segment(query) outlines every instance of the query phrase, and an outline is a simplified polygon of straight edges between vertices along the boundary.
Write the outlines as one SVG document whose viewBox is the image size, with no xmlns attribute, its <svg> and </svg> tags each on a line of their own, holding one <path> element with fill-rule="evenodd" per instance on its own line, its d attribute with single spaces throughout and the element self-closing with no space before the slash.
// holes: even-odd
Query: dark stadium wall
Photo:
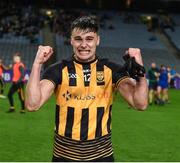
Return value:
<svg viewBox="0 0 180 163">
<path fill-rule="evenodd" d="M 162 9 L 167 11 L 179 13 L 180 11 L 180 0 L 109 0 L 73 0 L 37 0 L 25 0 L 27 1 L 21 0 L 7 0 L 8 3 L 13 3 L 13 2 L 17 4 L 28 5 L 28 4 L 35 5 L 39 7 L 48 8 L 54 8 L 58 7 L 69 8 L 80 8 L 107 9 L 126 10 L 134 11 L 151 12 L 157 11 L 158 9 Z M 129 3 L 131 4 L 128 8 L 127 5 Z"/>
<path fill-rule="evenodd" d="M 143 0 L 134 0 L 134 5 L 136 8 L 137 9 L 141 11 L 149 11 L 151 12 L 156 11 L 160 9 L 166 10 L 166 11 L 179 13 L 180 11 L 180 1 L 178 0 L 145 0 L 147 1 Z"/>
</svg>

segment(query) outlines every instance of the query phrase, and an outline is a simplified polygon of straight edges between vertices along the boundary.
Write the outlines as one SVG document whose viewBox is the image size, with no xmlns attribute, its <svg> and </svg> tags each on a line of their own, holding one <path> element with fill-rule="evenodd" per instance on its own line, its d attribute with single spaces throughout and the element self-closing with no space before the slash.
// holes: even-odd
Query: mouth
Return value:
<svg viewBox="0 0 180 163">
<path fill-rule="evenodd" d="M 82 55 L 86 55 L 90 53 L 90 50 L 78 50 L 78 52 Z"/>
</svg>

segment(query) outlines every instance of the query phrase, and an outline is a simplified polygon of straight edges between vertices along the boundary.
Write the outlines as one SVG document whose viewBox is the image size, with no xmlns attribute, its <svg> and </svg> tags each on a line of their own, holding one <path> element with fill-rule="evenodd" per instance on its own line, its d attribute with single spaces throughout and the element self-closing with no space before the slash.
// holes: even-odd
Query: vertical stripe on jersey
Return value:
<svg viewBox="0 0 180 163">
<path fill-rule="evenodd" d="M 84 86 L 87 86 L 85 87 L 89 86 L 91 73 L 90 70 L 91 72 L 90 64 L 85 64 L 81 65 L 83 66 L 83 76 L 84 82 Z"/>
<path fill-rule="evenodd" d="M 109 134 L 111 131 L 111 127 L 112 113 L 112 106 L 111 104 L 109 111 L 109 116 L 107 124 L 107 130 Z"/>
<path fill-rule="evenodd" d="M 89 110 L 87 107 L 86 109 L 82 109 L 81 123 L 80 136 L 80 140 L 87 140 L 88 136 L 88 128 L 89 114 Z"/>
<path fill-rule="evenodd" d="M 55 121 L 56 131 L 58 134 L 59 128 L 59 116 L 60 108 L 57 104 L 56 107 L 56 111 L 55 116 L 56 114 Z"/>
<path fill-rule="evenodd" d="M 96 125 L 97 123 L 96 127 L 97 125 L 96 130 L 95 137 L 99 137 L 102 136 L 102 121 L 104 113 L 104 107 L 97 107 L 97 118 Z"/>
<path fill-rule="evenodd" d="M 76 86 L 77 84 L 76 78 L 77 79 L 75 67 L 73 60 L 72 62 L 68 62 L 67 65 L 69 80 L 69 86 Z"/>
<path fill-rule="evenodd" d="M 67 116 L 66 120 L 65 135 L 67 137 L 72 138 L 72 131 L 74 120 L 74 108 L 72 107 L 68 107 Z"/>
</svg>

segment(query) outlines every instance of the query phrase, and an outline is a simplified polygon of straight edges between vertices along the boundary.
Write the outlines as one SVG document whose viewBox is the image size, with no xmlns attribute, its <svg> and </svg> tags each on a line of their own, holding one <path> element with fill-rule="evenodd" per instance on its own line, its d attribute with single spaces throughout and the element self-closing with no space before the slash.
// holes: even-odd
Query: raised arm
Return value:
<svg viewBox="0 0 180 163">
<path fill-rule="evenodd" d="M 0 63 L 0 64 L 4 70 L 8 70 L 12 68 L 12 65 L 6 66 L 2 63 Z"/>
<path fill-rule="evenodd" d="M 33 64 L 32 69 L 29 80 L 27 84 L 26 91 L 26 102 L 25 100 L 26 108 L 30 111 L 35 111 L 39 109 L 49 98 L 52 94 L 55 87 L 55 85 L 50 81 L 45 79 L 40 81 L 40 74 L 43 63 L 45 63 L 50 57 L 53 53 L 53 51 L 51 47 L 47 46 L 39 46 L 36 56 L 36 57 Z"/>
<path fill-rule="evenodd" d="M 141 77 L 139 81 L 137 83 L 134 79 L 128 78 L 127 78 L 121 81 L 119 85 L 118 84 L 118 89 L 121 94 L 126 101 L 133 107 L 138 110 L 142 110 L 142 111 L 146 109 L 148 104 L 148 89 L 146 77 Z M 136 62 L 140 64 L 141 65 L 143 65 L 143 63 L 140 50 L 141 49 L 129 48 L 128 52 L 131 57 L 135 57 Z"/>
</svg>

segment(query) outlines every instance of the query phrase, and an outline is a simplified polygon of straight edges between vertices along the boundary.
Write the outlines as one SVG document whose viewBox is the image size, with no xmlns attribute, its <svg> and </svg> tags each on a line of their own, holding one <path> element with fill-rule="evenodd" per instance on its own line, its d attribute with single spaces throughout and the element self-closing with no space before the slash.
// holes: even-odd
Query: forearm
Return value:
<svg viewBox="0 0 180 163">
<path fill-rule="evenodd" d="M 140 78 L 140 81 L 136 83 L 136 86 L 134 88 L 133 101 L 135 108 L 142 110 L 146 109 L 146 108 L 148 104 L 148 90 L 147 81 L 145 77 Z"/>
<path fill-rule="evenodd" d="M 39 107 L 39 105 L 41 101 L 41 95 L 42 97 L 41 93 L 40 80 L 40 73 L 42 65 L 38 64 L 33 64 L 32 70 L 31 73 L 29 80 L 27 84 L 26 93 L 26 107 L 27 107 L 29 111 L 37 110 Z"/>
<path fill-rule="evenodd" d="M 10 70 L 12 68 L 9 66 L 2 65 L 3 69 L 6 70 Z"/>
</svg>

